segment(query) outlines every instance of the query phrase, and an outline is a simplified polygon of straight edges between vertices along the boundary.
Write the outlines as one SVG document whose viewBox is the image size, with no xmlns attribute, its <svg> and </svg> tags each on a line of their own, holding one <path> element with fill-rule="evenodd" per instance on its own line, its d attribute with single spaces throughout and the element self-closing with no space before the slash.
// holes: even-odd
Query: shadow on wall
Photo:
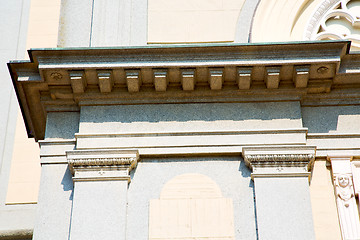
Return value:
<svg viewBox="0 0 360 240">
<path fill-rule="evenodd" d="M 71 196 L 70 194 L 70 199 L 68 200 L 72 200 L 73 198 L 73 188 L 74 188 L 72 179 L 72 175 L 69 169 L 70 168 L 67 168 L 64 174 L 63 178 L 61 182 L 62 187 L 63 185 L 63 190 L 66 191 L 72 191 Z"/>
<path fill-rule="evenodd" d="M 360 123 L 360 106 L 330 106 L 328 107 L 303 107 L 302 110 L 303 122 L 303 126 L 308 128 L 308 133 L 330 133 L 334 132 L 341 133 L 360 133 L 359 121 Z"/>
<path fill-rule="evenodd" d="M 296 102 L 267 102 L 265 103 L 215 103 L 193 104 L 157 104 L 135 105 L 108 106 L 94 107 L 83 107 L 81 113 L 81 122 L 92 122 L 96 123 L 107 122 L 119 122 L 123 123 L 142 122 L 159 122 L 176 121 L 180 122 L 195 121 L 206 121 L 229 120 L 235 121 L 254 120 L 292 119 L 301 119 L 299 104 Z"/>
<path fill-rule="evenodd" d="M 72 139 L 74 138 L 74 134 L 78 132 L 79 130 L 79 120 L 80 116 L 79 113 L 75 112 L 51 112 L 47 114 L 47 122 L 46 129 L 45 138 L 66 139 Z"/>
</svg>

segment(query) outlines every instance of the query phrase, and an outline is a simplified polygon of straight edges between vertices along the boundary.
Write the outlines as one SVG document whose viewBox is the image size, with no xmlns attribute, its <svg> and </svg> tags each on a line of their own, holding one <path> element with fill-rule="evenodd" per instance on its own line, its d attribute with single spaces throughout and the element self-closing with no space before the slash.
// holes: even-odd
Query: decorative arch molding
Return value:
<svg viewBox="0 0 360 240">
<path fill-rule="evenodd" d="M 360 14 L 355 14 L 349 6 L 349 2 L 351 5 L 360 6 L 360 1 L 356 0 L 325 0 L 316 8 L 310 19 L 306 29 L 304 33 L 304 39 L 309 40 L 351 40 L 353 49 L 360 49 Z"/>
<path fill-rule="evenodd" d="M 251 33 L 250 42 L 275 42 L 294 41 L 298 41 L 303 39 L 304 28 L 306 28 L 309 18 L 314 9 L 322 0 L 270 0 L 265 1 L 260 1 L 255 11 L 251 27 Z"/>
</svg>

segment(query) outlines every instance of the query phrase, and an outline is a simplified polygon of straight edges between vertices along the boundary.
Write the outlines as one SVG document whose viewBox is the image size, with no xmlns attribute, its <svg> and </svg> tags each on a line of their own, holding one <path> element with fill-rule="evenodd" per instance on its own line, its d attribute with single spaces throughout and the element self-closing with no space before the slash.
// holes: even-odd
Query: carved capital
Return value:
<svg viewBox="0 0 360 240">
<path fill-rule="evenodd" d="M 121 180 L 126 180 L 130 181 L 130 171 L 136 167 L 139 156 L 138 151 L 118 150 L 76 150 L 66 152 L 69 168 L 74 177 L 73 178 L 74 181 L 90 181 Z"/>
<path fill-rule="evenodd" d="M 137 162 L 137 158 L 135 157 L 117 157 L 119 158 L 113 157 L 115 158 L 76 158 L 68 159 L 69 168 L 73 174 L 75 170 L 75 168 L 91 168 L 108 167 L 115 166 L 128 168 L 130 172 L 134 167 L 136 167 Z"/>
<path fill-rule="evenodd" d="M 253 147 L 243 148 L 243 157 L 248 167 L 254 171 L 258 171 L 262 169 L 271 169 L 271 171 L 280 172 L 284 173 L 291 169 L 297 168 L 303 170 L 300 172 L 306 172 L 310 169 L 313 162 L 315 158 L 315 147 L 300 146 L 298 147 Z"/>
</svg>

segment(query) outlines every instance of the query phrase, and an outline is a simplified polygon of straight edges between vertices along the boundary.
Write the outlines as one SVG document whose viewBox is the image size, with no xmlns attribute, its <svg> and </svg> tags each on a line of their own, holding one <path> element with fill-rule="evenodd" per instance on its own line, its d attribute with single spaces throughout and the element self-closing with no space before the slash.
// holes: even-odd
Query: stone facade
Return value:
<svg viewBox="0 0 360 240">
<path fill-rule="evenodd" d="M 30 61 L 10 62 L 8 66 L 29 137 L 33 137 L 40 146 L 41 177 L 37 204 L 27 204 L 23 201 L 8 202 L 0 211 L 0 238 L 67 239 L 293 239 L 355 239 L 359 237 L 359 216 L 358 212 L 360 133 L 359 54 L 349 51 L 357 49 L 358 2 L 354 1 L 230 1 L 218 3 L 209 1 L 171 2 L 157 0 L 109 1 L 87 0 L 81 1 L 65 0 L 54 9 L 59 16 L 58 48 L 38 48 L 29 51 Z M 11 157 L 3 157 L 1 177 L 8 179 Z M 258 43 L 265 41 L 287 41 L 275 43 Z M 15 208 L 17 213 L 7 217 Z M 171 45 L 166 43 L 193 43 Z M 4 144 L 13 145 L 8 139 Z"/>
</svg>

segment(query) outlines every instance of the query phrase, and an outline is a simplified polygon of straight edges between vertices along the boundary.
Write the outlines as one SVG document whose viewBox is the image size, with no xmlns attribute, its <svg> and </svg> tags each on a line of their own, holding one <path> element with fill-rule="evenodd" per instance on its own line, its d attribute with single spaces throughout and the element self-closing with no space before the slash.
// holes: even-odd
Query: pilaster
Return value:
<svg viewBox="0 0 360 240">
<path fill-rule="evenodd" d="M 315 158 L 315 147 L 303 146 L 292 146 L 290 147 L 253 147 L 243 148 L 243 155 L 245 162 L 252 170 L 251 176 L 254 181 L 255 189 L 255 193 L 256 211 L 259 239 L 315 239 L 308 181 L 310 173 L 308 172 Z"/>
<path fill-rule="evenodd" d="M 331 162 L 333 178 L 333 183 L 335 192 L 339 218 L 342 236 L 344 240 L 356 239 L 360 239 L 360 226 L 359 213 L 355 197 L 353 171 L 351 163 L 352 157 L 350 156 L 328 156 L 328 160 Z M 354 170 L 357 168 L 354 166 Z"/>
<path fill-rule="evenodd" d="M 128 183 L 130 182 L 130 171 L 135 168 L 139 157 L 138 152 L 134 150 L 76 150 L 67 152 L 68 165 L 70 170 L 73 175 L 74 189 L 73 204 L 71 220 L 70 240 L 83 239 L 127 239 L 125 234 L 126 228 L 127 194 Z"/>
</svg>

